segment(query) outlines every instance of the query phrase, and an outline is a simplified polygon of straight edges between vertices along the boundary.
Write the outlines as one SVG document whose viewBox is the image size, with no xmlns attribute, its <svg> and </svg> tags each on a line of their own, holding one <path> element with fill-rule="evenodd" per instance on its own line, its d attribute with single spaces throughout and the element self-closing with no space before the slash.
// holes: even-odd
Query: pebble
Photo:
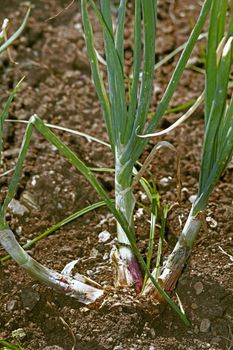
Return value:
<svg viewBox="0 0 233 350">
<path fill-rule="evenodd" d="M 215 344 L 220 343 L 222 339 L 221 338 L 220 336 L 215 336 L 217 337 L 213 337 L 211 340 L 211 343 Z"/>
<path fill-rule="evenodd" d="M 76 336 L 77 341 L 80 341 L 82 338 L 81 334 L 79 333 L 77 333 Z"/>
<path fill-rule="evenodd" d="M 212 217 L 208 216 L 206 218 L 206 222 L 210 223 L 209 224 L 210 228 L 216 228 L 218 224 L 216 220 L 215 221 Z"/>
<path fill-rule="evenodd" d="M 109 254 L 107 253 L 105 253 L 103 257 L 104 262 L 105 261 L 109 259 Z"/>
<path fill-rule="evenodd" d="M 189 201 L 193 204 L 195 201 L 197 197 L 197 195 L 192 195 L 189 197 Z"/>
<path fill-rule="evenodd" d="M 12 337 L 14 338 L 21 339 L 21 340 L 25 338 L 26 337 L 26 333 L 23 328 L 19 328 L 17 329 L 12 331 Z"/>
<path fill-rule="evenodd" d="M 139 194 L 140 194 L 140 198 L 142 202 L 142 203 L 146 204 L 148 202 L 148 198 L 146 194 L 145 193 L 140 191 Z"/>
<path fill-rule="evenodd" d="M 204 288 L 202 282 L 197 282 L 194 284 L 194 288 L 196 292 L 196 295 L 198 295 L 202 293 Z"/>
<path fill-rule="evenodd" d="M 22 289 L 21 295 L 21 299 L 23 304 L 23 307 L 27 310 L 31 311 L 36 305 L 40 299 L 40 295 L 34 288 L 30 287 L 25 287 L 27 288 Z"/>
<path fill-rule="evenodd" d="M 7 302 L 5 307 L 6 311 L 10 312 L 14 310 L 16 308 L 17 304 L 17 300 L 11 300 Z"/>
<path fill-rule="evenodd" d="M 14 214 L 19 216 L 23 216 L 24 214 L 29 212 L 27 208 L 18 201 L 19 200 L 12 199 L 9 205 L 9 207 L 13 213 Z"/>
<path fill-rule="evenodd" d="M 210 328 L 210 320 L 208 319 L 203 319 L 201 322 L 200 327 L 200 331 L 204 333 L 208 332 Z"/>
<path fill-rule="evenodd" d="M 99 253 L 97 249 L 93 248 L 90 253 L 90 258 L 95 258 L 93 259 L 97 258 L 97 257 Z"/>
<path fill-rule="evenodd" d="M 99 241 L 100 242 L 104 243 L 108 241 L 109 240 L 111 236 L 109 232 L 106 230 L 103 231 L 98 235 Z"/>
<path fill-rule="evenodd" d="M 151 335 L 152 336 L 150 337 L 155 338 L 156 335 L 155 330 L 156 329 L 152 328 L 150 329 Z"/>
<path fill-rule="evenodd" d="M 191 306 L 192 309 L 195 310 L 199 307 L 198 306 L 196 303 L 192 303 Z"/>
<path fill-rule="evenodd" d="M 136 218 L 142 218 L 144 215 L 144 209 L 142 208 L 138 208 L 134 216 Z"/>
<path fill-rule="evenodd" d="M 164 178 L 160 179 L 159 184 L 164 188 L 168 187 L 170 185 L 171 179 L 170 177 L 162 177 Z"/>
</svg>

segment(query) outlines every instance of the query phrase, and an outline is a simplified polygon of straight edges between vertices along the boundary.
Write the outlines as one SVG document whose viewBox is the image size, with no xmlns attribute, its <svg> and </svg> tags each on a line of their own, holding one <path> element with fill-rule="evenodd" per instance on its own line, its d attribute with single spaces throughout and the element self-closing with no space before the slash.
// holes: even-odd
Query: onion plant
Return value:
<svg viewBox="0 0 233 350">
<path fill-rule="evenodd" d="M 156 21 L 157 1 L 135 1 L 134 38 L 134 52 L 133 77 L 130 89 L 130 93 L 126 94 L 125 87 L 124 60 L 124 21 L 127 1 L 120 1 L 115 34 L 113 28 L 110 1 L 100 1 L 100 11 L 94 1 L 90 0 L 89 3 L 98 18 L 103 30 L 108 79 L 108 94 L 100 74 L 96 52 L 94 46 L 94 40 L 92 28 L 88 14 L 87 5 L 88 1 L 82 0 L 82 8 L 83 22 L 88 54 L 90 61 L 94 83 L 100 100 L 115 161 L 115 205 L 124 215 L 130 228 L 134 232 L 133 221 L 133 213 L 135 202 L 131 187 L 133 174 L 133 167 L 143 151 L 147 141 L 138 139 L 137 134 L 146 130 L 153 130 L 165 111 L 178 83 L 180 77 L 189 57 L 193 47 L 199 36 L 211 5 L 211 1 L 205 1 L 199 18 L 188 41 L 162 100 L 159 105 L 156 113 L 147 126 L 147 117 L 152 94 L 155 59 Z M 141 291 L 143 280 L 141 270 L 133 252 L 126 234 L 118 221 L 117 226 L 117 235 L 120 246 L 119 252 L 125 266 L 124 273 L 119 273 L 117 284 L 122 285 L 134 283 L 136 291 Z M 142 56 L 142 32 L 141 17 L 143 24 L 143 60 Z M 142 67 L 141 81 L 139 85 L 141 67 Z"/>
<path fill-rule="evenodd" d="M 227 99 L 228 84 L 233 55 L 233 19 L 231 15 L 229 28 L 227 31 L 225 26 L 227 9 L 227 1 L 213 1 L 210 18 L 208 36 L 206 59 L 205 105 L 205 123 L 204 140 L 202 152 L 198 193 L 190 211 L 188 218 L 180 235 L 178 241 L 163 267 L 159 280 L 165 291 L 169 293 L 175 288 L 178 279 L 189 256 L 194 243 L 202 224 L 203 217 L 203 213 L 207 208 L 209 198 L 213 190 L 221 175 L 224 171 L 233 154 L 233 93 L 228 104 Z M 149 282 L 144 292 L 145 295 L 152 295 L 156 298 L 161 298 Z M 155 274 L 156 270 L 152 273 Z"/>
<path fill-rule="evenodd" d="M 92 0 L 81 0 L 81 6 L 85 40 L 95 88 L 101 105 L 115 165 L 115 202 L 112 201 L 93 173 L 41 120 L 37 115 L 33 115 L 28 123 L 16 166 L 10 183 L 8 192 L 0 210 L 0 241 L 8 253 L 33 276 L 53 287 L 61 289 L 67 294 L 77 298 L 80 302 L 88 304 L 105 295 L 102 287 L 82 276 L 71 277 L 66 269 L 61 273 L 48 269 L 37 262 L 20 247 L 6 221 L 5 216 L 8 205 L 16 192 L 22 171 L 24 161 L 32 135 L 33 127 L 58 149 L 61 154 L 90 182 L 116 219 L 119 251 L 113 254 L 113 259 L 118 262 L 115 285 L 120 286 L 133 286 L 137 293 L 154 295 L 155 290 L 163 297 L 188 325 L 188 320 L 178 306 L 172 301 L 167 293 L 170 289 L 171 281 L 175 283 L 179 274 L 183 267 L 200 226 L 199 213 L 206 208 L 208 198 L 232 153 L 232 116 L 233 102 L 226 108 L 227 85 L 231 59 L 231 28 L 227 36 L 223 52 L 219 64 L 215 59 L 217 47 L 223 36 L 226 12 L 225 0 L 205 0 L 199 16 L 181 55 L 170 81 L 154 115 L 148 119 L 149 108 L 152 96 L 155 59 L 157 13 L 157 0 L 135 0 L 134 31 L 134 56 L 132 81 L 126 75 L 124 69 L 124 29 L 127 0 L 121 0 L 119 5 L 116 28 L 112 21 L 111 0 L 100 0 L 100 7 Z M 206 125 L 200 180 L 200 190 L 182 234 L 173 253 L 169 258 L 160 276 L 158 275 L 160 261 L 162 240 L 160 244 L 155 273 L 150 273 L 149 261 L 145 262 L 137 247 L 133 218 L 135 203 L 133 191 L 133 180 L 135 172 L 135 164 L 139 159 L 148 141 L 147 135 L 153 131 L 166 111 L 190 56 L 203 28 L 210 9 L 211 15 L 208 44 L 207 62 L 205 119 Z M 97 18 L 102 29 L 107 71 L 107 86 L 102 77 L 99 65 L 99 56 L 94 45 L 94 35 L 90 15 L 90 8 Z M 151 220 L 153 223 L 156 216 L 156 196 L 152 196 L 152 209 Z M 153 238 L 155 228 L 151 227 L 151 237 Z M 221 19 L 215 29 L 216 18 Z M 6 115 L 1 115 L 1 126 Z M 144 134 L 147 138 L 140 138 L 138 134 Z M 167 208 L 164 208 L 164 218 L 167 214 Z M 213 79 L 211 73 L 213 68 L 215 73 Z M 216 34 L 213 40 L 213 27 Z M 224 142 L 222 136 L 226 134 Z"/>
</svg>

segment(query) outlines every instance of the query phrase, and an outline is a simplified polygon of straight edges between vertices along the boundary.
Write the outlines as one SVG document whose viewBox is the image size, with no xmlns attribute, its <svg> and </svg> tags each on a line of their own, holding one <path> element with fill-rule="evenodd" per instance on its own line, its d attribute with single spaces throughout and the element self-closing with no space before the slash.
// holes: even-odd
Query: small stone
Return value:
<svg viewBox="0 0 233 350">
<path fill-rule="evenodd" d="M 199 329 L 197 325 L 194 327 L 194 333 L 197 334 L 199 333 Z"/>
<path fill-rule="evenodd" d="M 166 188 L 170 185 L 171 179 L 170 177 L 163 177 L 163 178 L 159 180 L 159 185 L 161 185 L 161 187 Z"/>
<path fill-rule="evenodd" d="M 202 293 L 204 288 L 202 282 L 197 282 L 194 284 L 194 288 L 196 292 L 196 295 L 198 295 Z"/>
<path fill-rule="evenodd" d="M 105 261 L 109 259 L 109 254 L 107 253 L 105 253 L 103 257 L 104 262 Z"/>
<path fill-rule="evenodd" d="M 23 339 L 26 337 L 26 333 L 23 328 L 19 328 L 13 331 L 12 332 L 12 337 L 15 338 L 22 340 Z"/>
<path fill-rule="evenodd" d="M 135 214 L 135 218 L 139 218 L 138 219 L 144 216 L 144 209 L 142 208 L 138 208 Z"/>
<path fill-rule="evenodd" d="M 215 336 L 217 337 L 213 337 L 211 340 L 212 345 L 213 344 L 217 344 L 221 342 L 221 340 L 222 340 L 220 336 Z"/>
<path fill-rule="evenodd" d="M 14 310 L 15 309 L 17 304 L 17 300 L 11 300 L 7 302 L 5 307 L 6 311 L 10 312 Z"/>
<path fill-rule="evenodd" d="M 142 202 L 142 203 L 146 204 L 148 202 L 148 198 L 146 194 L 145 193 L 140 191 L 139 194 L 140 194 L 140 198 Z"/>
<path fill-rule="evenodd" d="M 99 242 L 105 243 L 106 242 L 110 239 L 111 235 L 110 234 L 107 230 L 102 231 L 98 236 L 99 238 Z"/>
<path fill-rule="evenodd" d="M 97 258 L 97 257 L 99 253 L 97 249 L 93 248 L 90 253 L 90 258 Z"/>
<path fill-rule="evenodd" d="M 32 178 L 31 183 L 33 187 L 35 187 L 37 182 L 37 179 L 39 179 L 39 175 L 36 175 L 32 176 Z"/>
<path fill-rule="evenodd" d="M 192 195 L 189 197 L 189 201 L 193 204 L 195 201 L 197 197 L 197 195 Z"/>
<path fill-rule="evenodd" d="M 79 333 L 77 333 L 76 336 L 77 341 L 80 341 L 82 338 L 81 334 Z"/>
<path fill-rule="evenodd" d="M 216 228 L 218 224 L 216 220 L 215 221 L 212 217 L 208 216 L 206 218 L 206 222 L 210 223 L 209 224 L 210 228 Z"/>
<path fill-rule="evenodd" d="M 29 212 L 27 208 L 18 201 L 19 200 L 12 199 L 9 205 L 10 210 L 11 208 L 12 213 L 19 216 L 23 216 L 24 214 Z"/>
<path fill-rule="evenodd" d="M 31 311 L 36 305 L 40 299 L 40 295 L 39 294 L 34 288 L 30 287 L 25 287 L 27 288 L 22 289 L 21 295 L 21 299 L 23 304 L 23 307 L 27 310 Z"/>
<path fill-rule="evenodd" d="M 15 230 L 16 233 L 19 237 L 22 233 L 22 226 L 18 226 Z"/>
<path fill-rule="evenodd" d="M 150 345 L 149 350 L 156 350 L 155 346 L 154 345 Z"/>
<path fill-rule="evenodd" d="M 152 328 L 150 329 L 151 335 L 152 336 L 150 337 L 155 338 L 156 335 L 155 330 L 156 329 Z"/>
<path fill-rule="evenodd" d="M 208 332 L 210 328 L 210 326 L 211 324 L 209 319 L 203 319 L 201 322 L 200 327 L 200 331 L 204 333 Z"/>
<path fill-rule="evenodd" d="M 196 303 L 192 303 L 191 306 L 192 309 L 195 310 L 199 307 L 198 306 Z"/>
</svg>

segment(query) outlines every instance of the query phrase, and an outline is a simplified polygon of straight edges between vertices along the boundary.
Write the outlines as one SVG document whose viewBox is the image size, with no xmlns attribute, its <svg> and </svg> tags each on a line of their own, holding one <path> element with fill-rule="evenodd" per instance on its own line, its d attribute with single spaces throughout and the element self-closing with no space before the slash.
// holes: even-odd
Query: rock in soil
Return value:
<svg viewBox="0 0 233 350">
<path fill-rule="evenodd" d="M 204 333 L 208 332 L 210 328 L 210 320 L 208 319 L 203 319 L 201 322 L 200 327 L 200 331 Z"/>
<path fill-rule="evenodd" d="M 25 287 L 27 288 L 23 288 L 21 294 L 21 298 L 23 305 L 23 307 L 27 310 L 32 311 L 33 309 L 36 305 L 40 299 L 40 295 L 34 288 L 30 287 Z"/>
</svg>

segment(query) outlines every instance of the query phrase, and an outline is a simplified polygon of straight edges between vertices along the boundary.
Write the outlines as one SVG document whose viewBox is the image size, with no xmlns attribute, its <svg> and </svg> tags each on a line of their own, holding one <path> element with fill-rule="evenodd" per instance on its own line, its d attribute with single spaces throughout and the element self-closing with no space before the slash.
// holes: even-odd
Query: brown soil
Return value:
<svg viewBox="0 0 233 350">
<path fill-rule="evenodd" d="M 160 315 L 155 316 L 139 306 L 129 303 L 113 307 L 108 305 L 90 310 L 75 301 L 55 292 L 33 280 L 12 261 L 5 262 L 0 270 L 0 338 L 17 343 L 12 337 L 13 330 L 23 328 L 26 336 L 19 340 L 23 349 L 32 350 L 72 349 L 73 342 L 72 331 L 76 338 L 78 350 L 137 349 L 143 350 L 164 349 L 231 349 L 233 345 L 232 263 L 229 258 L 220 251 L 220 246 L 226 251 L 232 250 L 233 224 L 232 200 L 233 196 L 232 167 L 229 167 L 211 197 L 206 215 L 211 219 L 207 222 L 208 232 L 201 232 L 190 259 L 176 290 L 193 326 L 187 329 L 170 308 L 166 307 Z M 34 6 L 28 26 L 21 38 L 13 45 L 12 54 L 18 65 L 11 64 L 5 54 L 0 59 L 1 83 L 1 106 L 6 101 L 9 91 L 22 76 L 26 78 L 10 109 L 9 118 L 18 120 L 27 119 L 36 112 L 44 121 L 80 130 L 103 140 L 107 140 L 100 109 L 92 83 L 82 34 L 80 10 L 76 2 L 66 11 L 50 21 L 45 21 L 67 5 L 67 0 L 33 0 Z M 29 210 L 21 217 L 8 212 L 8 220 L 19 241 L 23 244 L 60 220 L 89 204 L 98 201 L 98 196 L 83 177 L 68 164 L 48 142 L 35 131 L 16 198 Z M 115 238 L 115 222 L 106 209 L 99 209 L 67 225 L 31 249 L 30 254 L 42 263 L 59 271 L 71 260 L 81 259 L 77 269 L 103 285 L 113 285 L 113 280 L 109 257 L 112 244 L 99 244 L 97 235 L 106 228 L 111 234 L 111 239 Z M 168 244 L 167 251 L 171 250 L 190 209 L 189 197 L 196 193 L 203 131 L 203 114 L 201 109 L 192 119 L 165 138 L 176 146 L 182 158 L 182 206 L 172 211 L 169 217 L 166 234 Z M 158 38 L 156 60 L 160 59 L 186 40 L 200 9 L 199 1 L 173 1 L 167 0 L 159 3 Z M 88 165 L 111 167 L 113 163 L 110 151 L 103 146 L 64 132 L 56 132 Z M 165 150 L 159 153 L 151 168 L 158 182 L 162 200 L 172 204 L 176 201 L 174 155 Z M 0 173 L 12 168 L 15 163 L 25 128 L 22 124 L 6 123 L 4 134 L 5 140 L 4 163 Z M 199 96 L 203 88 L 203 75 L 188 69 L 184 73 L 181 83 L 170 105 L 174 106 Z M 6 15 L 11 19 L 11 31 L 18 27 L 26 8 L 16 0 L 1 1 L 1 21 Z M 163 92 L 176 62 L 176 57 L 161 68 L 156 74 L 153 109 Z M 148 245 L 148 227 L 146 214 L 136 222 L 140 250 L 144 254 Z M 127 73 L 131 68 L 132 43 L 130 39 L 132 32 L 129 8 L 127 24 Z M 113 175 L 102 174 L 97 176 L 109 193 L 113 193 Z M 1 201 L 5 194 L 10 175 L 0 177 Z M 179 114 L 164 117 L 161 127 L 167 127 Z M 200 56 L 205 44 L 201 42 L 192 57 Z M 196 282 L 202 283 L 203 289 L 199 295 L 196 291 Z M 165 176 L 171 180 L 164 189 L 161 180 Z M 157 140 L 149 143 L 147 153 Z M 203 331 L 203 325 L 209 322 L 210 326 Z M 0 247 L 0 257 L 6 253 Z M 139 189 L 136 198 L 141 201 Z"/>
</svg>

